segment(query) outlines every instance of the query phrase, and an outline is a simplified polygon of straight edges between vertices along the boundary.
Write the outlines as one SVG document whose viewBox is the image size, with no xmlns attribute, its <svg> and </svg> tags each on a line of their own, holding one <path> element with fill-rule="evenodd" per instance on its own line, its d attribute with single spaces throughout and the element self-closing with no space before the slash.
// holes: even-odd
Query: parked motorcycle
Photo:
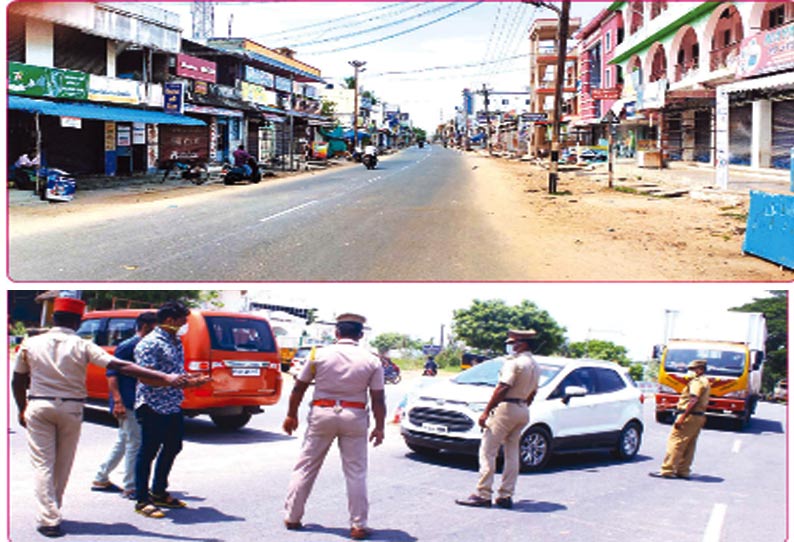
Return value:
<svg viewBox="0 0 794 542">
<path fill-rule="evenodd" d="M 72 201 L 76 188 L 76 182 L 73 176 L 69 173 L 63 170 L 57 168 L 39 167 L 39 173 L 38 194 L 42 200 L 59 201 Z M 35 168 L 24 168 L 12 167 L 11 176 L 16 187 L 23 190 L 36 190 L 36 172 Z"/>
<path fill-rule="evenodd" d="M 362 162 L 367 169 L 370 170 L 374 169 L 377 165 L 378 161 L 376 156 L 372 154 L 366 154 L 362 156 Z"/>
<path fill-rule="evenodd" d="M 384 379 L 386 383 L 394 384 L 398 384 L 401 380 L 401 372 L 400 367 L 393 363 L 384 366 Z"/>
<path fill-rule="evenodd" d="M 248 157 L 247 164 L 251 169 L 251 174 L 247 176 L 244 167 L 236 166 L 233 167 L 227 164 L 224 168 L 223 172 L 224 176 L 224 184 L 229 185 L 243 181 L 250 181 L 255 184 L 259 183 L 261 181 L 262 175 L 258 164 L 255 159 Z"/>
<path fill-rule="evenodd" d="M 160 182 L 165 182 L 172 172 L 179 172 L 181 179 L 189 181 L 197 185 L 203 184 L 209 177 L 207 163 L 199 159 L 184 159 L 174 158 L 164 162 L 162 166 L 165 172 Z"/>
</svg>

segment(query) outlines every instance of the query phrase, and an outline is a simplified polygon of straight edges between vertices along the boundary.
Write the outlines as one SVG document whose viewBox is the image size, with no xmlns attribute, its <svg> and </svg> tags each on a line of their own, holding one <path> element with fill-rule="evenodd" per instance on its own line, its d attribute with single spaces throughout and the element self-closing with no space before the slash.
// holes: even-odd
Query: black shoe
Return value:
<svg viewBox="0 0 794 542">
<path fill-rule="evenodd" d="M 512 509 L 513 507 L 513 502 L 511 497 L 506 497 L 502 498 L 497 498 L 495 501 L 496 506 L 500 508 L 507 509 Z"/>
<path fill-rule="evenodd" d="M 54 526 L 39 526 L 36 530 L 41 534 L 46 537 L 53 538 L 65 536 L 59 524 Z"/>
<path fill-rule="evenodd" d="M 477 495 L 471 495 L 464 499 L 456 499 L 455 502 L 460 505 L 464 506 L 490 508 L 492 505 L 491 500 L 482 498 Z"/>
<path fill-rule="evenodd" d="M 675 478 L 686 480 L 690 480 L 691 479 L 691 475 L 685 475 L 677 474 L 676 473 Z"/>
<path fill-rule="evenodd" d="M 303 526 L 301 522 L 290 522 L 285 520 L 284 525 L 285 523 L 285 528 L 288 530 L 302 530 Z"/>
</svg>

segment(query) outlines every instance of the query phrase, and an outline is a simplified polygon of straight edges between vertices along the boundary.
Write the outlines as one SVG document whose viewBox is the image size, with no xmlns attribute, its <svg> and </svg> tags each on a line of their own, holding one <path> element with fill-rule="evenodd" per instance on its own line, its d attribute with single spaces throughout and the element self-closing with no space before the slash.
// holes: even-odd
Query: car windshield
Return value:
<svg viewBox="0 0 794 542">
<path fill-rule="evenodd" d="M 688 363 L 697 359 L 705 359 L 707 363 L 707 375 L 739 376 L 743 375 L 745 364 L 745 352 L 740 350 L 730 350 L 687 348 L 672 348 L 667 351 L 665 359 L 665 370 L 669 372 L 686 372 Z"/>
<path fill-rule="evenodd" d="M 300 347 L 296 352 L 295 356 L 293 357 L 298 358 L 307 358 L 309 355 L 311 351 L 312 347 Z"/>
<path fill-rule="evenodd" d="M 487 386 L 496 387 L 498 380 L 499 372 L 505 360 L 503 356 L 479 364 L 463 372 L 452 379 L 452 382 L 458 384 Z M 539 362 L 538 365 L 540 369 L 539 387 L 543 387 L 560 372 L 563 366 Z"/>
</svg>

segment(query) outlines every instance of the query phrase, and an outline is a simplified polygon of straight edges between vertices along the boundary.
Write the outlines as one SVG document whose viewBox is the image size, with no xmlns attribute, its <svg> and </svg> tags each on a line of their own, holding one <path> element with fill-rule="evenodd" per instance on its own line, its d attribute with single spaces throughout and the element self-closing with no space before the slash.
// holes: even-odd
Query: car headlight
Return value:
<svg viewBox="0 0 794 542">
<path fill-rule="evenodd" d="M 483 412 L 485 409 L 488 403 L 486 402 L 469 402 L 471 403 L 467 403 L 468 408 L 475 412 Z"/>
<path fill-rule="evenodd" d="M 742 399 L 747 397 L 749 393 L 745 390 L 740 390 L 742 391 L 737 391 L 724 394 L 724 396 L 722 397 L 729 398 L 738 398 Z"/>
</svg>

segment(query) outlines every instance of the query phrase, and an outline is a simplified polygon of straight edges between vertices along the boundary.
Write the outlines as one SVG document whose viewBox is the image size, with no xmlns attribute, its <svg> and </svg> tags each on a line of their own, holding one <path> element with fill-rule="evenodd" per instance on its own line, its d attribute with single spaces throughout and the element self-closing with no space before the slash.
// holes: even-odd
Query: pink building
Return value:
<svg viewBox="0 0 794 542">
<path fill-rule="evenodd" d="M 580 119 L 573 128 L 579 138 L 579 142 L 586 145 L 596 145 L 607 137 L 607 125 L 600 123 L 609 110 L 610 111 L 621 96 L 623 81 L 621 68 L 610 64 L 616 47 L 623 39 L 624 29 L 622 12 L 603 10 L 586 25 L 576 36 L 579 41 L 580 78 L 579 101 Z"/>
</svg>

